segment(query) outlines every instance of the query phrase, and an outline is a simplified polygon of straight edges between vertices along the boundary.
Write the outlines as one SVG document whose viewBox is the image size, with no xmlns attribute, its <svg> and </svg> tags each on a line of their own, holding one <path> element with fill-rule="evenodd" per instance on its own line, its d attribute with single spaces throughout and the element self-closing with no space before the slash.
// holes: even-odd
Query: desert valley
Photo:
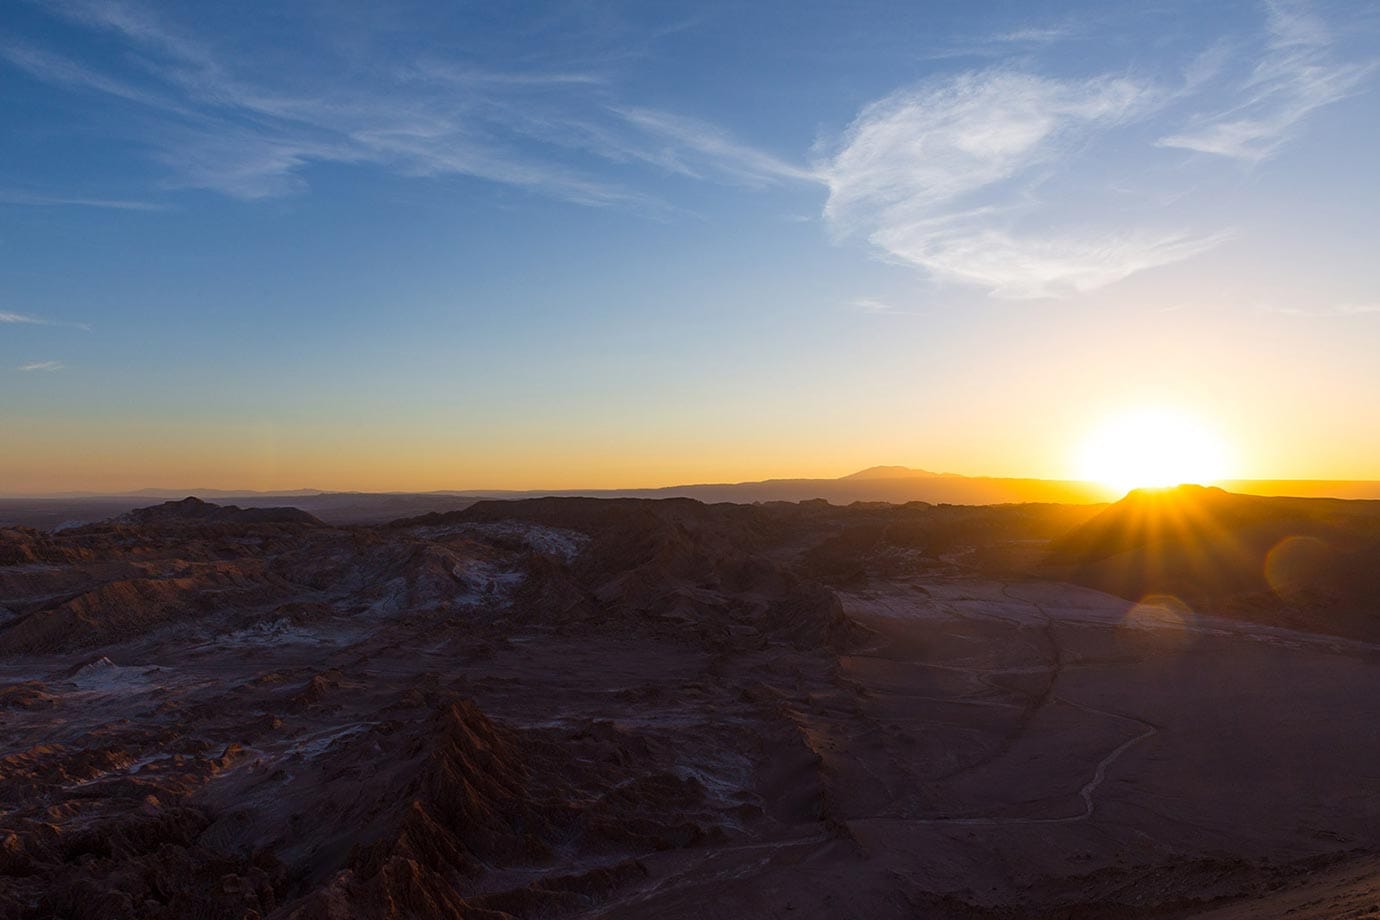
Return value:
<svg viewBox="0 0 1380 920">
<path fill-rule="evenodd" d="M 1133 493 L 1114 505 L 706 504 L 690 500 L 556 498 L 492 502 L 375 525 L 331 525 L 294 508 L 243 509 L 187 498 L 56 531 L 0 530 L 0 915 L 9 918 L 665 917 L 1312 918 L 1380 915 L 1380 617 L 1380 502 L 1255 497 L 1184 487 Z"/>
<path fill-rule="evenodd" d="M 1375 0 L 996 0 L 734 0 L 455 2 L 432 0 L 0 0 L 0 920 L 1380 920 L 1380 118 L 1380 3 Z"/>
</svg>

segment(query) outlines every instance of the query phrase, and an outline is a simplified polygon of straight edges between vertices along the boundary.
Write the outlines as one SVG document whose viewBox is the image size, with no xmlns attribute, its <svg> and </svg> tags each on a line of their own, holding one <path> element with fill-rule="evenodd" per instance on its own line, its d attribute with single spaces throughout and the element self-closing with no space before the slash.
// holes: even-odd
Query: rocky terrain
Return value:
<svg viewBox="0 0 1380 920">
<path fill-rule="evenodd" d="M 1196 486 L 1180 486 L 1174 490 L 1138 490 L 1054 543 L 1045 572 L 1133 600 L 1150 595 L 1171 595 L 1191 607 L 1245 620 L 1380 642 L 1380 501 L 1257 497 Z"/>
<path fill-rule="evenodd" d="M 1112 507 L 785 504 L 707 505 L 695 501 L 575 498 L 493 501 L 383 524 L 340 526 L 293 508 L 235 508 L 187 498 L 60 530 L 0 529 L 0 918 L 269 918 L 846 917 L 873 918 L 1380 917 L 1380 585 L 1380 510 L 1375 503 L 1277 500 L 1181 490 L 1135 494 Z"/>
</svg>

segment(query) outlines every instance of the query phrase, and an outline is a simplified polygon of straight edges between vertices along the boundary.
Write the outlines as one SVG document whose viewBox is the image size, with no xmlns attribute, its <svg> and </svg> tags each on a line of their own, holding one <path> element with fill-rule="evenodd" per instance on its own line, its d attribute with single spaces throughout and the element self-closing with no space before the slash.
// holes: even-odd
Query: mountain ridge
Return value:
<svg viewBox="0 0 1380 920">
<path fill-rule="evenodd" d="M 148 504 L 150 498 L 180 499 L 189 495 L 246 508 L 291 506 L 334 524 L 380 523 L 435 512 L 457 511 L 481 500 L 516 500 L 545 497 L 639 498 L 651 499 L 688 498 L 707 503 L 793 502 L 823 500 L 840 506 L 856 502 L 902 504 L 913 502 L 959 505 L 1042 503 L 1098 505 L 1121 498 L 1100 484 L 1074 480 L 969 476 L 896 466 L 876 466 L 834 479 L 788 478 L 728 483 L 704 483 L 628 489 L 500 490 L 491 489 L 388 492 L 304 490 L 298 491 L 173 490 L 147 489 L 131 493 L 0 496 L 0 525 L 21 525 L 47 529 L 107 519 Z M 1232 493 L 1305 498 L 1380 499 L 1380 482 L 1335 480 L 1233 480 L 1214 483 Z"/>
<path fill-rule="evenodd" d="M 149 487 L 132 490 L 74 490 L 38 493 L 0 493 L 0 501 L 49 501 L 87 499 L 181 498 L 191 496 L 216 499 L 375 496 L 458 496 L 476 499 L 559 496 L 618 497 L 699 497 L 692 493 L 719 490 L 750 492 L 752 488 L 807 490 L 812 487 L 873 484 L 946 481 L 1008 484 L 1015 490 L 1021 484 L 1046 484 L 1096 492 L 1098 503 L 1121 498 L 1103 484 L 1087 480 L 1026 477 L 972 475 L 887 464 L 873 466 L 836 477 L 781 477 L 736 481 L 706 481 L 623 488 L 509 489 L 496 488 L 397 490 L 323 489 L 309 487 L 268 490 L 213 488 L 177 488 Z M 1209 484 L 1234 493 L 1301 497 L 1380 498 L 1380 480 L 1350 479 L 1237 479 L 1215 480 Z"/>
</svg>

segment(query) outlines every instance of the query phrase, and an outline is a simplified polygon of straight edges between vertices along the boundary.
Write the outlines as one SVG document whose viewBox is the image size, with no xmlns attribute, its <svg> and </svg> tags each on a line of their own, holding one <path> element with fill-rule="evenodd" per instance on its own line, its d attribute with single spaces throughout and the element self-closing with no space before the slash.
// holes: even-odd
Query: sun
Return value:
<svg viewBox="0 0 1380 920">
<path fill-rule="evenodd" d="M 1183 483 L 1207 483 L 1226 477 L 1228 464 L 1226 444 L 1216 433 L 1189 414 L 1166 408 L 1144 408 L 1117 414 L 1093 431 L 1083 444 L 1079 459 L 1081 478 L 1103 484 L 1121 494 L 1134 488 L 1171 486 Z"/>
</svg>

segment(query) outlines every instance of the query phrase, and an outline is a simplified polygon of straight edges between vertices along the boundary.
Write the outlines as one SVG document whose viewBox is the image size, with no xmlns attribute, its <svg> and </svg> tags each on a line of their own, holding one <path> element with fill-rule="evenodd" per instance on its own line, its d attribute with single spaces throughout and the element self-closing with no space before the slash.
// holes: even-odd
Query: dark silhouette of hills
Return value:
<svg viewBox="0 0 1380 920">
<path fill-rule="evenodd" d="M 147 490 L 119 495 L 72 494 L 0 498 L 0 524 L 48 528 L 103 520 L 146 505 L 150 498 L 190 495 L 247 508 L 265 508 L 289 504 L 332 524 L 378 524 L 429 513 L 460 510 L 479 500 L 551 497 L 631 498 L 653 499 L 690 498 L 709 503 L 793 502 L 822 499 L 836 505 L 866 502 L 978 505 L 1035 502 L 1071 504 L 1099 504 L 1115 498 L 1100 484 L 1068 480 L 965 476 L 894 466 L 876 466 L 834 479 L 800 478 L 728 483 L 704 483 L 640 489 L 541 490 L 490 490 L 370 493 L 310 490 L 265 492 L 222 490 Z M 1255 495 L 1380 499 L 1380 482 L 1305 480 L 1246 480 L 1221 483 L 1228 491 Z"/>
<path fill-rule="evenodd" d="M 1050 557 L 1055 571 L 1068 580 L 1134 600 L 1150 595 L 1171 595 L 1197 610 L 1293 628 L 1380 640 L 1380 612 L 1373 603 L 1380 594 L 1380 502 L 1306 498 L 1284 498 L 1234 494 L 1219 489 L 1188 485 L 1165 490 L 1135 490 L 1053 544 Z"/>
<path fill-rule="evenodd" d="M 142 525 L 197 523 L 274 524 L 300 524 L 324 526 L 320 520 L 306 511 L 291 507 L 240 508 L 234 505 L 220 505 L 189 496 L 179 501 L 169 501 L 158 505 L 135 509 L 122 516 L 124 522 Z"/>
</svg>

